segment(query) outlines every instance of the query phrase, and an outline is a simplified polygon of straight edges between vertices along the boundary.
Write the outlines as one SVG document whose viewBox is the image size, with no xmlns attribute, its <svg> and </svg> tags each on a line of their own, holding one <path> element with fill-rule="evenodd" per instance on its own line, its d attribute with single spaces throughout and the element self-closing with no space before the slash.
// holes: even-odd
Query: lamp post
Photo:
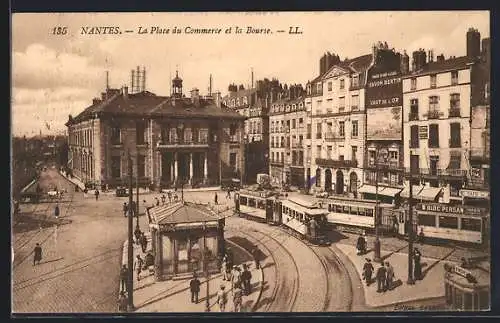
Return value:
<svg viewBox="0 0 500 323">
<path fill-rule="evenodd" d="M 408 213 L 408 224 L 409 222 L 408 229 L 408 272 L 407 285 L 414 285 L 413 268 L 413 184 L 412 186 L 413 170 L 412 163 L 410 163 L 409 178 L 409 195 L 408 204 L 409 208 Z"/>
<path fill-rule="evenodd" d="M 210 305 L 209 298 L 210 294 L 209 289 L 209 272 L 208 267 L 209 259 L 209 255 L 208 251 L 206 247 L 206 236 L 207 232 L 206 223 L 204 225 L 204 233 L 203 240 L 204 238 L 203 249 L 203 262 L 206 280 L 206 297 L 205 308 L 205 312 L 210 312 Z"/>
<path fill-rule="evenodd" d="M 133 311 L 134 307 L 133 300 L 133 211 L 131 207 L 129 207 L 128 228 L 128 250 L 127 254 L 128 262 L 128 279 L 127 283 L 128 297 L 128 312 Z M 129 187 L 129 205 L 132 205 L 133 195 L 132 177 L 133 173 L 132 164 L 132 159 L 129 150 L 128 153 L 128 165 Z"/>
<path fill-rule="evenodd" d="M 382 160 L 386 163 L 388 152 L 384 149 L 380 151 L 377 151 L 375 163 L 376 169 L 375 179 L 376 195 L 375 193 L 376 203 L 374 213 L 375 228 L 375 232 L 376 236 L 374 244 L 374 262 L 381 262 L 381 244 L 379 236 L 379 222 L 380 218 L 379 209 L 378 183 L 379 171 L 379 161 Z"/>
<path fill-rule="evenodd" d="M 136 184 L 136 209 L 134 210 L 136 215 L 136 227 L 139 228 L 139 186 L 138 182 L 139 172 L 139 167 L 138 160 L 139 156 L 137 154 L 137 161 Z"/>
</svg>

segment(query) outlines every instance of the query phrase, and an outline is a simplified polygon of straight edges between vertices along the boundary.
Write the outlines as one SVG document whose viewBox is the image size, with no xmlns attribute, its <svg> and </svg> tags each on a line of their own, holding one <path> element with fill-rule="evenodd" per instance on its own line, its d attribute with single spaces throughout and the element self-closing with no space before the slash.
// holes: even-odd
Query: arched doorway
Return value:
<svg viewBox="0 0 500 323">
<path fill-rule="evenodd" d="M 321 169 L 318 168 L 316 171 L 315 182 L 317 187 L 321 186 L 320 185 L 321 179 Z"/>
<path fill-rule="evenodd" d="M 330 192 L 332 189 L 332 171 L 330 169 L 326 169 L 325 172 L 325 191 Z"/>
<path fill-rule="evenodd" d="M 351 172 L 350 177 L 350 181 L 349 179 L 350 185 L 349 183 L 350 188 L 350 192 L 354 194 L 354 196 L 357 196 L 357 186 L 358 178 L 356 172 Z"/>
<path fill-rule="evenodd" d="M 344 192 L 344 179 L 343 172 L 340 170 L 339 169 L 336 173 L 336 186 L 335 184 L 336 190 L 336 194 L 343 194 Z"/>
</svg>

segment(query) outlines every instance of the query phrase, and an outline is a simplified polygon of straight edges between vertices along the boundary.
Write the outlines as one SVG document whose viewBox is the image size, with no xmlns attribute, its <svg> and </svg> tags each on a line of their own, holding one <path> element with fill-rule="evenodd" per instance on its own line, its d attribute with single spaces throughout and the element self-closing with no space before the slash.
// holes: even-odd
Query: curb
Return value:
<svg viewBox="0 0 500 323">
<path fill-rule="evenodd" d="M 64 174 L 60 171 L 58 171 L 59 174 L 67 180 L 73 184 L 77 186 L 83 191 L 85 187 L 84 187 L 83 183 L 80 182 L 82 181 L 78 181 L 78 182 L 72 178 L 71 179 Z"/>
<path fill-rule="evenodd" d="M 260 284 L 259 293 L 255 302 L 253 306 L 252 307 L 252 311 L 250 312 L 255 312 L 255 308 L 256 309 L 261 297 L 263 289 L 264 276 L 262 267 L 260 267 L 258 271 L 259 271 L 260 275 Z M 239 249 L 243 250 L 243 252 L 249 255 L 254 261 L 255 264 L 255 259 L 251 254 L 250 252 L 249 252 L 244 248 L 230 241 L 225 240 L 227 241 L 224 242 L 231 244 L 231 245 L 236 247 Z"/>
</svg>

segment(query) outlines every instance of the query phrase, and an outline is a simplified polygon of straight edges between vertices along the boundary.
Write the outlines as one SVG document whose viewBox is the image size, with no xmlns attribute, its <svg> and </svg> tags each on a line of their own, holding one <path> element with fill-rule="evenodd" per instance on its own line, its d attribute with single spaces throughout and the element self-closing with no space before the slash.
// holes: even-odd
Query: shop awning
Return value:
<svg viewBox="0 0 500 323">
<path fill-rule="evenodd" d="M 362 186 L 358 189 L 359 194 L 360 193 L 365 193 L 376 194 L 376 187 L 373 185 L 368 185 L 366 184 Z M 381 190 L 379 187 L 379 194 Z"/>
<path fill-rule="evenodd" d="M 417 185 L 413 185 L 413 198 L 417 198 L 415 197 L 420 193 L 423 188 L 423 186 Z M 409 198 L 409 187 L 405 187 L 402 191 L 400 195 L 401 197 L 405 198 Z"/>
<path fill-rule="evenodd" d="M 442 191 L 442 188 L 428 187 L 424 187 L 421 191 L 416 197 L 418 199 L 430 201 L 434 201 L 439 193 Z"/>
<path fill-rule="evenodd" d="M 401 192 L 402 190 L 401 188 L 385 187 L 384 187 L 381 194 L 380 192 L 378 193 L 385 196 L 389 196 L 393 197 L 397 194 Z"/>
</svg>

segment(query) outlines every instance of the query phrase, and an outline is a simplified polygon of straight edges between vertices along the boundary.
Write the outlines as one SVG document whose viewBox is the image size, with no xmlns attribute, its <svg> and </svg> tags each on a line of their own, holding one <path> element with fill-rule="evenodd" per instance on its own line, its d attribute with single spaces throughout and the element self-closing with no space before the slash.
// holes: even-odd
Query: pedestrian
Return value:
<svg viewBox="0 0 500 323">
<path fill-rule="evenodd" d="M 124 202 L 123 207 L 123 211 L 124 217 L 127 217 L 128 210 L 128 206 L 126 202 Z"/>
<path fill-rule="evenodd" d="M 37 262 L 39 265 L 42 259 L 42 249 L 39 243 L 36 243 L 36 245 L 34 249 L 34 253 L 33 264 L 33 266 L 35 266 Z"/>
<path fill-rule="evenodd" d="M 88 198 L 87 197 L 88 190 L 86 186 L 83 191 L 84 195 L 84 198 Z"/>
<path fill-rule="evenodd" d="M 421 260 L 421 254 L 418 248 L 414 248 L 414 256 L 413 254 L 414 260 L 414 279 L 416 280 L 420 280 L 422 279 Z"/>
<path fill-rule="evenodd" d="M 222 284 L 221 283 L 219 291 L 217 293 L 217 301 L 216 301 L 219 306 L 220 312 L 224 312 L 227 301 L 227 294 L 225 290 L 225 286 Z"/>
<path fill-rule="evenodd" d="M 160 201 L 159 201 L 158 197 L 155 197 L 155 205 L 158 206 L 160 205 Z"/>
<path fill-rule="evenodd" d="M 227 190 L 226 199 L 231 199 L 231 190 L 229 187 Z"/>
<path fill-rule="evenodd" d="M 198 278 L 196 273 L 193 273 L 193 278 L 190 282 L 191 300 L 192 303 L 198 303 L 199 297 L 200 286 L 201 284 Z"/>
<path fill-rule="evenodd" d="M 140 281 L 140 275 L 142 271 L 144 264 L 144 260 L 139 256 L 141 255 L 136 255 L 136 259 L 134 265 L 134 269 L 136 270 L 137 276 L 137 281 Z"/>
<path fill-rule="evenodd" d="M 234 312 L 241 312 L 242 300 L 242 289 L 239 287 L 241 286 L 236 286 L 233 290 L 233 300 Z"/>
<path fill-rule="evenodd" d="M 383 263 L 382 263 L 378 269 L 376 274 L 377 286 L 377 292 L 383 292 L 385 291 L 386 273 L 387 273 Z"/>
<path fill-rule="evenodd" d="M 170 204 L 172 201 L 172 192 L 169 190 L 167 193 L 168 199 Z"/>
<path fill-rule="evenodd" d="M 164 193 L 161 198 L 162 204 L 163 205 L 164 205 L 166 201 L 166 197 Z"/>
<path fill-rule="evenodd" d="M 360 235 L 357 240 L 356 249 L 357 247 L 357 255 L 362 255 L 366 253 L 366 249 L 365 238 L 362 236 L 364 235 Z"/>
<path fill-rule="evenodd" d="M 60 212 L 59 206 L 60 205 L 56 204 L 54 212 L 56 220 L 57 219 L 58 219 Z"/>
<path fill-rule="evenodd" d="M 256 269 L 260 269 L 260 260 L 259 256 L 260 256 L 257 248 L 256 247 L 252 249 L 252 255 L 254 259 L 255 263 L 255 265 Z"/>
<path fill-rule="evenodd" d="M 241 272 L 239 267 L 237 266 L 233 266 L 233 269 L 231 273 L 231 285 L 232 289 L 239 287 L 241 287 Z"/>
<path fill-rule="evenodd" d="M 366 282 L 367 287 L 368 286 L 371 284 L 372 280 L 372 276 L 374 269 L 370 259 L 369 258 L 365 258 L 365 263 L 363 267 L 363 278 Z"/>
<path fill-rule="evenodd" d="M 124 291 L 121 291 L 120 294 L 120 296 L 118 300 L 118 308 L 120 312 L 127 312 L 128 301 Z"/>
<path fill-rule="evenodd" d="M 98 200 L 99 196 L 100 193 L 98 189 L 96 189 L 94 195 L 95 193 L 95 197 L 96 201 Z"/>
<path fill-rule="evenodd" d="M 245 264 L 243 264 L 243 271 L 241 275 L 241 278 L 243 283 L 243 287 L 245 294 L 245 295 L 249 295 L 251 292 L 251 280 L 252 276 L 250 271 L 248 270 L 248 266 Z"/>
<path fill-rule="evenodd" d="M 130 204 L 130 205 L 132 216 L 136 216 L 137 213 L 136 202 L 132 200 Z"/>
<path fill-rule="evenodd" d="M 141 242 L 142 252 L 145 253 L 146 253 L 147 249 L 148 242 L 147 237 L 146 237 L 144 232 L 143 231 L 141 238 Z"/>
<path fill-rule="evenodd" d="M 127 290 L 128 270 L 126 265 L 123 265 L 120 271 L 121 291 L 122 290 L 123 292 L 127 291 Z"/>
<path fill-rule="evenodd" d="M 146 256 L 145 257 L 145 265 L 148 269 L 149 270 L 149 274 L 152 275 L 154 274 L 154 254 L 153 256 L 152 252 L 147 252 Z"/>
<path fill-rule="evenodd" d="M 216 192 L 214 198 L 215 205 L 218 205 L 218 196 Z"/>
<path fill-rule="evenodd" d="M 394 268 L 392 266 L 389 262 L 385 262 L 386 270 L 386 281 L 385 286 L 386 290 L 392 290 L 394 277 L 395 276 L 394 272 Z"/>
<path fill-rule="evenodd" d="M 173 198 L 176 203 L 178 201 L 178 197 L 177 193 L 174 193 Z"/>
<path fill-rule="evenodd" d="M 142 232 L 138 226 L 137 225 L 134 231 L 134 235 L 136 239 L 135 238 L 136 245 L 141 245 Z"/>
<path fill-rule="evenodd" d="M 225 255 L 224 257 L 221 264 L 221 272 L 223 276 L 223 281 L 227 281 L 229 280 L 227 270 L 227 258 Z"/>
<path fill-rule="evenodd" d="M 425 238 L 422 226 L 420 229 L 420 231 L 418 236 L 419 240 L 419 242 L 422 246 L 424 244 L 424 240 Z"/>
</svg>

